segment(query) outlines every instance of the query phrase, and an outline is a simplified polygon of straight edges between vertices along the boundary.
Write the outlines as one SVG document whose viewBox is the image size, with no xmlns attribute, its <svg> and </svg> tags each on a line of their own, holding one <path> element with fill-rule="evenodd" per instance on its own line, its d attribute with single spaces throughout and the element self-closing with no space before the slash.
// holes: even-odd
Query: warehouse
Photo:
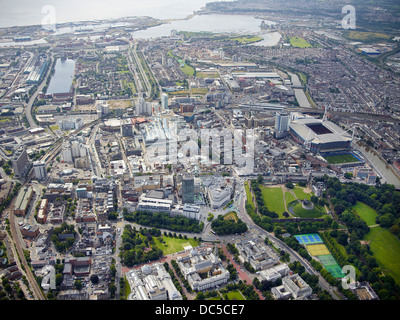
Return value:
<svg viewBox="0 0 400 320">
<path fill-rule="evenodd" d="M 18 194 L 17 198 L 14 205 L 14 213 L 17 215 L 21 215 L 25 216 L 26 215 L 29 204 L 33 196 L 33 191 L 31 187 L 23 187 Z"/>
</svg>

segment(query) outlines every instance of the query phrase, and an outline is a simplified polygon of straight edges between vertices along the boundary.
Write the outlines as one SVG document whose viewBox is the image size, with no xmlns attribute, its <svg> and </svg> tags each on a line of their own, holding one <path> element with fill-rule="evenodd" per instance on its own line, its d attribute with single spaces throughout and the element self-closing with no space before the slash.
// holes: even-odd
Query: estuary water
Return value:
<svg viewBox="0 0 400 320">
<path fill-rule="evenodd" d="M 0 0 L 0 27 L 24 26 L 29 25 L 40 25 L 50 12 L 48 9 L 50 7 L 56 23 L 111 19 L 132 16 L 149 16 L 158 19 L 181 19 L 204 7 L 209 0 L 111 0 L 33 0 Z"/>
</svg>

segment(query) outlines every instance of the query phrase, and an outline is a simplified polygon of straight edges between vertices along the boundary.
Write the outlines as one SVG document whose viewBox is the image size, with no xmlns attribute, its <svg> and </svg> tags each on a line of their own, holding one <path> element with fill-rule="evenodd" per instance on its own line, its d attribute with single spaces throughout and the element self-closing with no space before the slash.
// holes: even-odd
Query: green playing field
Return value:
<svg viewBox="0 0 400 320">
<path fill-rule="evenodd" d="M 353 154 L 349 153 L 345 154 L 335 155 L 328 156 L 324 156 L 324 158 L 329 162 L 327 163 L 333 164 L 346 163 L 359 162 L 359 158 L 358 160 Z"/>
</svg>

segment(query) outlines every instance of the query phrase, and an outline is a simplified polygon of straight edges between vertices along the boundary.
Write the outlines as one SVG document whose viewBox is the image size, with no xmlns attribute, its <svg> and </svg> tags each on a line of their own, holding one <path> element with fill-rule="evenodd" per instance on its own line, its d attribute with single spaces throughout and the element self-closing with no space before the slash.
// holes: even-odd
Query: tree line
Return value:
<svg viewBox="0 0 400 320">
<path fill-rule="evenodd" d="M 123 211 L 125 220 L 137 223 L 141 225 L 158 228 L 167 229 L 174 231 L 188 232 L 195 233 L 201 233 L 205 224 L 195 219 L 191 219 L 183 216 L 178 216 L 172 217 L 167 213 L 139 211 L 135 211 L 134 213 L 130 213 L 126 210 Z"/>
</svg>

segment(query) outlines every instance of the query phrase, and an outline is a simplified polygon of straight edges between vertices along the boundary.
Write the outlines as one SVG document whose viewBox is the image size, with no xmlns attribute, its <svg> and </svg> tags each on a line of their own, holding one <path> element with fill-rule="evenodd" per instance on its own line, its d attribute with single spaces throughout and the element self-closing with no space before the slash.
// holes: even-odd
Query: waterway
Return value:
<svg viewBox="0 0 400 320">
<path fill-rule="evenodd" d="M 394 185 L 399 188 L 400 188 L 400 180 L 398 176 L 394 174 L 389 165 L 380 159 L 377 155 L 364 147 L 354 144 L 355 148 L 362 152 L 362 153 L 372 165 L 381 177 L 381 183 L 386 183 Z"/>
<path fill-rule="evenodd" d="M 73 80 L 75 65 L 75 61 L 70 59 L 63 60 L 61 59 L 57 59 L 55 67 L 55 72 L 51 80 L 48 88 L 47 93 L 62 93 L 69 92 Z"/>
<path fill-rule="evenodd" d="M 281 39 L 281 35 L 279 32 L 275 31 L 276 32 L 271 32 L 264 34 L 258 35 L 264 39 L 260 41 L 253 44 L 251 45 L 256 46 L 274 46 L 279 43 L 280 39 Z"/>
<path fill-rule="evenodd" d="M 294 89 L 295 96 L 298 102 L 300 107 L 311 108 L 311 105 L 308 100 L 303 89 L 299 88 L 294 88 L 293 91 Z M 295 87 L 302 87 L 301 81 L 297 75 L 292 73 L 288 73 L 291 77 L 292 85 Z"/>
<path fill-rule="evenodd" d="M 197 32 L 223 33 L 238 34 L 249 34 L 258 33 L 262 31 L 260 26 L 262 21 L 252 16 L 244 15 L 233 15 L 212 14 L 208 15 L 194 15 L 191 19 L 183 20 L 178 20 L 158 26 L 134 32 L 131 34 L 135 38 L 147 39 L 170 36 L 172 30 L 180 31 Z M 264 44 L 268 43 L 273 45 L 279 42 L 280 36 L 278 32 L 269 34 L 264 34 Z M 264 21 L 268 24 L 274 24 L 274 21 Z"/>
</svg>

